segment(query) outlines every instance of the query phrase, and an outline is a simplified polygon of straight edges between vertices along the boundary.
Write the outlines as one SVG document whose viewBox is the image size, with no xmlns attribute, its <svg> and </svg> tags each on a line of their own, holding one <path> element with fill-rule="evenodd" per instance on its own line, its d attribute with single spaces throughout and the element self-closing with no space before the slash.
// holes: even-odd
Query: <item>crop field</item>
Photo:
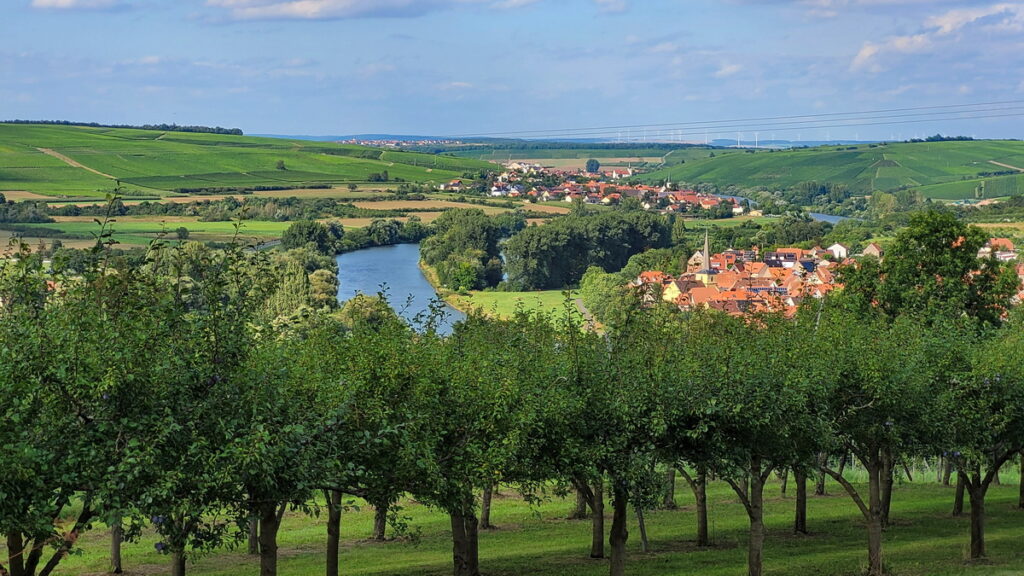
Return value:
<svg viewBox="0 0 1024 576">
<path fill-rule="evenodd" d="M 305 141 L 237 136 L 139 130 L 37 125 L 0 125 L 0 190 L 16 190 L 51 196 L 98 196 L 97 192 L 110 190 L 120 183 L 124 189 L 163 194 L 185 188 L 210 188 L 365 183 L 374 175 L 387 171 L 389 178 L 413 182 L 441 182 L 462 177 L 463 173 L 491 169 L 494 165 L 477 160 L 412 153 L 399 153 L 364 147 Z M 100 174 L 112 176 L 117 182 Z"/>
<path fill-rule="evenodd" d="M 745 187 L 783 188 L 807 181 L 831 182 L 845 184 L 856 192 L 867 193 L 874 190 L 919 189 L 927 196 L 939 199 L 973 198 L 975 188 L 983 178 L 1000 191 L 989 196 L 1007 195 L 1005 189 L 1024 189 L 1024 183 L 1017 184 L 1017 176 L 1004 177 L 993 173 L 1013 171 L 1006 166 L 1024 166 L 1024 142 L 1010 141 L 957 141 L 948 142 L 898 143 L 878 146 L 824 147 L 751 153 L 716 154 L 714 158 L 699 159 L 644 175 L 643 179 L 650 181 L 668 178 L 673 181 L 693 183 L 704 182 Z"/>
<path fill-rule="evenodd" d="M 992 486 L 986 503 L 989 561 L 973 564 L 963 561 L 969 538 L 968 519 L 949 517 L 954 488 L 922 482 L 899 484 L 893 498 L 893 526 L 884 533 L 884 560 L 897 576 L 932 576 L 1015 575 L 1024 573 L 1024 550 L 1019 546 L 1024 533 L 1023 512 L 1015 509 L 1017 485 Z M 600 576 L 608 573 L 608 560 L 589 560 L 590 522 L 565 520 L 572 502 L 554 496 L 535 506 L 528 505 L 508 486 L 493 502 L 492 521 L 498 528 L 480 533 L 481 571 L 498 576 Z M 746 572 L 747 518 L 734 493 L 721 481 L 709 486 L 710 549 L 696 548 L 693 497 L 681 479 L 676 485 L 677 510 L 648 512 L 645 516 L 652 550 L 641 553 L 635 515 L 630 513 L 627 573 L 636 575 L 733 576 Z M 866 535 L 853 503 L 835 483 L 828 486 L 829 496 L 808 498 L 809 536 L 794 536 L 791 530 L 794 500 L 791 483 L 788 496 L 781 496 L 777 479 L 765 488 L 766 526 L 765 573 L 772 576 L 808 575 L 845 576 L 861 573 L 866 560 Z M 342 517 L 341 572 L 351 576 L 445 576 L 451 573 L 450 523 L 443 513 L 406 498 L 400 504 L 416 541 L 401 538 L 380 542 L 369 541 L 373 519 L 373 509 L 358 501 Z M 285 576 L 301 576 L 324 573 L 325 513 L 315 518 L 292 511 L 286 515 L 279 537 L 279 573 Z M 100 523 L 77 541 L 84 553 L 67 557 L 54 574 L 99 576 L 106 573 L 109 531 Z M 207 576 L 256 576 L 259 572 L 259 558 L 246 555 L 243 547 L 209 553 L 188 566 L 188 574 Z M 135 575 L 167 573 L 170 559 L 154 551 L 159 538 L 146 529 L 139 542 L 122 546 L 126 573 Z"/>
</svg>

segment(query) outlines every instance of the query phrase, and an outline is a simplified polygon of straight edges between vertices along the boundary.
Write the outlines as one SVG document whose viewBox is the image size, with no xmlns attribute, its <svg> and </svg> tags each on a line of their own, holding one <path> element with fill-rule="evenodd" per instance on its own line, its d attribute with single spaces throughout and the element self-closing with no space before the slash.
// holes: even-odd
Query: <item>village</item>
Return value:
<svg viewBox="0 0 1024 576">
<path fill-rule="evenodd" d="M 723 197 L 690 190 L 676 190 L 670 182 L 660 186 L 634 184 L 627 181 L 637 174 L 632 168 L 618 168 L 590 171 L 584 169 L 570 170 L 551 169 L 535 163 L 509 162 L 504 165 L 504 171 L 496 175 L 486 194 L 493 198 L 521 199 L 526 202 L 561 202 L 572 203 L 578 201 L 593 205 L 615 206 L 629 198 L 637 199 L 644 210 L 657 210 L 667 213 L 689 213 L 702 212 L 714 218 L 724 218 L 746 214 L 760 217 L 760 211 L 750 209 L 749 205 L 734 198 Z M 441 191 L 456 192 L 466 189 L 466 184 L 461 180 L 453 180 L 439 187 Z"/>
<path fill-rule="evenodd" d="M 733 315 L 761 312 L 783 312 L 787 315 L 794 314 L 801 303 L 808 298 L 820 299 L 830 292 L 843 286 L 837 279 L 839 268 L 854 265 L 862 257 L 884 258 L 884 250 L 875 243 L 868 244 L 860 255 L 851 255 L 847 246 L 837 243 L 825 248 L 800 249 L 790 247 L 761 252 L 756 247 L 752 250 L 728 250 L 712 255 L 706 235 L 704 248 L 689 258 L 685 272 L 675 277 L 658 270 L 644 271 L 630 284 L 641 293 L 644 303 L 653 304 L 660 299 L 676 306 L 682 311 L 691 311 L 701 308 L 713 309 Z M 1013 242 L 1006 238 L 991 238 L 978 253 L 979 258 L 993 257 L 1002 262 L 1016 261 L 1018 255 Z M 1024 261 L 1016 265 L 1017 276 L 1024 284 Z M 1024 302 L 1024 290 L 1016 296 L 1015 303 Z"/>
</svg>

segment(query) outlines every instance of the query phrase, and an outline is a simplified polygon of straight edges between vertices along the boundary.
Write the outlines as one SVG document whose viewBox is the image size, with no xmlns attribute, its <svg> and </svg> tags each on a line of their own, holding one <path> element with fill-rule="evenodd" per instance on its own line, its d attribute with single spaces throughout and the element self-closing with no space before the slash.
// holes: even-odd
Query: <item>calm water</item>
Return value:
<svg viewBox="0 0 1024 576">
<path fill-rule="evenodd" d="M 844 220 L 851 219 L 848 217 L 810 212 L 809 211 L 809 216 L 814 220 L 819 221 L 826 222 L 834 225 Z"/>
<path fill-rule="evenodd" d="M 432 300 L 439 297 L 419 269 L 419 244 L 400 244 L 399 245 L 369 248 L 340 255 L 336 258 L 339 270 L 339 285 L 338 300 L 343 303 L 359 293 L 371 295 L 384 291 L 393 308 L 402 316 L 414 324 L 416 316 L 427 311 Z M 465 318 L 464 314 L 444 303 L 445 317 L 439 330 L 443 333 L 449 333 L 453 324 Z"/>
</svg>

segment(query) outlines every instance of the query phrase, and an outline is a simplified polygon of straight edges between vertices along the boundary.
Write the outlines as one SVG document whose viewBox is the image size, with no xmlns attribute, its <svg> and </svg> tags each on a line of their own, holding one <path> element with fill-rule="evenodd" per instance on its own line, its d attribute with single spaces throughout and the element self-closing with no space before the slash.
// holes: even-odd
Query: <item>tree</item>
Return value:
<svg viewBox="0 0 1024 576">
<path fill-rule="evenodd" d="M 0 480 L 0 529 L 7 537 L 8 562 L 0 571 L 15 576 L 47 576 L 74 548 L 77 538 L 99 518 L 111 525 L 125 515 L 137 524 L 132 490 L 150 479 L 148 465 L 154 460 L 153 441 L 163 433 L 160 411 L 153 406 L 157 390 L 164 379 L 185 368 L 165 347 L 174 337 L 169 289 L 129 268 L 91 267 L 79 277 L 46 276 L 39 262 L 23 251 L 18 259 L 0 264 L 0 370 L 0 392 L 6 400 L 0 408 L 0 441 L 5 447 L 5 473 Z M 71 526 L 63 527 L 61 520 L 77 502 L 80 507 Z M 104 248 L 97 247 L 95 255 L 106 259 Z"/>
<path fill-rule="evenodd" d="M 980 228 L 961 223 L 952 212 L 931 211 L 912 213 L 908 226 L 900 231 L 881 263 L 868 262 L 864 267 L 844 270 L 843 279 L 854 289 L 846 291 L 854 296 L 862 309 L 876 306 L 891 318 L 904 314 L 920 315 L 927 318 L 958 317 L 965 313 L 980 327 L 999 325 L 1019 282 L 1009 268 L 993 259 L 978 259 L 977 254 L 988 238 Z"/>
<path fill-rule="evenodd" d="M 187 227 L 182 226 L 176 229 L 176 236 L 178 240 L 187 240 L 189 237 L 189 231 Z"/>
<path fill-rule="evenodd" d="M 595 173 L 599 172 L 600 168 L 600 162 L 597 160 L 592 158 L 587 160 L 585 168 L 587 173 Z"/>
<path fill-rule="evenodd" d="M 300 221 L 292 224 L 283 232 L 281 239 L 281 244 L 284 249 L 289 250 L 302 247 L 308 244 L 313 244 L 319 253 L 332 254 L 336 251 L 336 242 L 340 240 L 336 233 L 332 235 L 332 230 L 322 223 L 315 221 Z"/>
<path fill-rule="evenodd" d="M 940 449 L 936 423 L 942 422 L 939 403 L 945 376 L 951 364 L 940 360 L 954 357 L 955 340 L 936 337 L 926 326 L 902 316 L 891 323 L 883 318 L 857 315 L 836 302 L 825 305 L 816 334 L 818 347 L 830 351 L 829 370 L 822 376 L 824 417 L 829 427 L 828 436 L 834 447 L 853 453 L 869 475 L 867 498 L 837 471 L 827 466 L 822 467 L 825 472 L 843 486 L 863 515 L 868 534 L 868 575 L 881 576 L 885 571 L 882 553 L 882 531 L 885 525 L 886 509 L 884 505 L 891 493 L 890 479 L 899 459 L 920 454 L 931 454 Z"/>
<path fill-rule="evenodd" d="M 945 411 L 950 417 L 950 434 L 949 446 L 953 448 L 953 459 L 958 471 L 958 487 L 961 479 L 964 490 L 968 493 L 971 507 L 971 536 L 970 557 L 975 560 L 986 556 L 985 537 L 985 497 L 1001 466 L 1024 449 L 1024 364 L 1024 336 L 1019 326 L 1019 313 L 1013 322 L 1009 322 L 992 338 L 983 339 L 976 347 L 973 370 L 952 379 L 952 384 L 945 395 Z"/>
<path fill-rule="evenodd" d="M 687 367 L 676 375 L 695 384 L 668 397 L 688 396 L 697 405 L 689 412 L 677 409 L 672 413 L 684 416 L 683 424 L 675 427 L 673 436 L 685 435 L 687 418 L 702 414 L 700 426 L 689 426 L 703 431 L 697 444 L 688 446 L 677 438 L 674 444 L 677 456 L 699 463 L 710 462 L 733 489 L 747 512 L 750 524 L 748 551 L 748 575 L 762 575 L 762 560 L 765 535 L 763 489 L 773 470 L 810 460 L 817 451 L 816 440 L 821 437 L 817 416 L 810 409 L 818 404 L 820 390 L 813 385 L 816 380 L 801 368 L 802 350 L 812 350 L 808 344 L 811 327 L 805 317 L 794 321 L 770 315 L 740 319 L 714 313 L 697 315 L 689 322 L 686 346 Z"/>
<path fill-rule="evenodd" d="M 275 169 L 278 170 L 283 171 L 287 169 L 284 160 L 277 160 L 276 164 L 275 165 Z"/>
</svg>

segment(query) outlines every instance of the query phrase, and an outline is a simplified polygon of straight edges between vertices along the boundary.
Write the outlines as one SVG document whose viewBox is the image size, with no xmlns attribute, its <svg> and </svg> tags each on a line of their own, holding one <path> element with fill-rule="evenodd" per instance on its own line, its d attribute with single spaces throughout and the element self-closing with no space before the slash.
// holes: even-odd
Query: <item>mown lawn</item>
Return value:
<svg viewBox="0 0 1024 576">
<path fill-rule="evenodd" d="M 954 488 L 931 483 L 935 475 L 922 473 L 916 483 L 899 484 L 893 501 L 892 526 L 885 535 L 885 560 L 896 576 L 1024 575 L 1024 511 L 1016 510 L 1017 485 L 994 486 L 987 501 L 989 561 L 972 565 L 964 561 L 968 540 L 968 519 L 949 517 Z M 536 507 L 527 506 L 508 486 L 495 501 L 492 519 L 499 529 L 481 534 L 481 568 L 485 574 L 497 576 L 596 576 L 608 573 L 607 560 L 589 560 L 590 522 L 565 520 L 571 501 L 553 497 Z M 721 482 L 710 487 L 710 530 L 715 546 L 702 550 L 693 545 L 695 530 L 692 495 L 680 479 L 677 485 L 678 510 L 649 512 L 646 516 L 652 551 L 640 554 L 636 518 L 630 517 L 627 573 L 645 576 L 731 576 L 745 573 L 747 519 L 734 494 Z M 829 496 L 809 498 L 809 536 L 793 536 L 790 527 L 794 504 L 792 482 L 787 496 L 781 496 L 777 479 L 766 488 L 768 534 L 765 558 L 766 574 L 781 576 L 798 575 L 851 576 L 862 572 L 866 557 L 866 535 L 853 504 L 837 485 L 829 484 Z M 364 505 L 343 514 L 342 573 L 353 576 L 441 576 L 449 574 L 451 544 L 447 516 L 407 499 L 402 514 L 409 517 L 410 531 L 419 536 L 414 542 L 404 538 L 383 543 L 367 542 L 372 523 L 372 510 Z M 280 536 L 280 574 L 294 576 L 324 573 L 325 519 L 289 513 Z M 84 553 L 68 558 L 57 573 L 66 575 L 101 574 L 107 569 L 107 530 L 100 524 L 80 540 Z M 258 575 L 258 560 L 237 549 L 216 552 L 189 566 L 190 574 L 226 576 Z M 134 575 L 167 573 L 168 558 L 155 553 L 156 537 L 147 531 L 140 542 L 124 545 L 126 573 Z"/>
</svg>

